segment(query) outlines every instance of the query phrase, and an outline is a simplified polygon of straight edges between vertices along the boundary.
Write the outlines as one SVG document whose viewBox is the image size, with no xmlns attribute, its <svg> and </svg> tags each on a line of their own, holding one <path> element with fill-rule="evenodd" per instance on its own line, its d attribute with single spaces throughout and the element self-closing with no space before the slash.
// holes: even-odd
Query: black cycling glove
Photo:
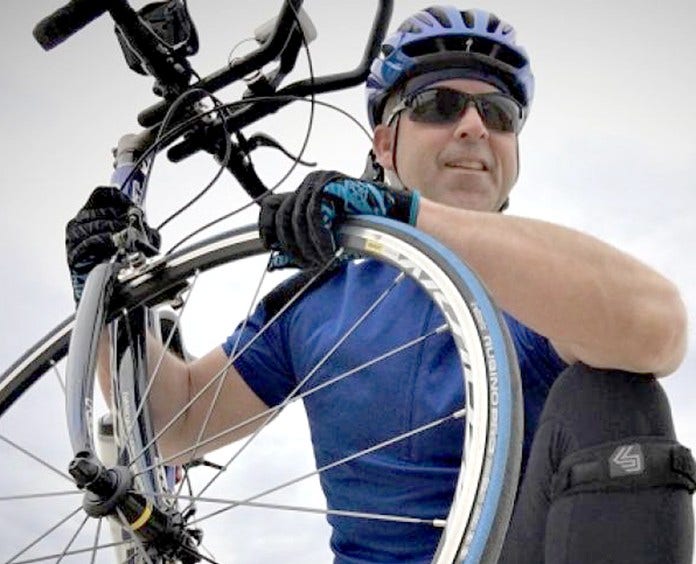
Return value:
<svg viewBox="0 0 696 564">
<path fill-rule="evenodd" d="M 336 247 L 332 230 L 343 220 L 350 215 L 372 215 L 389 218 L 415 225 L 420 199 L 418 192 L 393 189 L 384 184 L 355 179 L 334 171 L 318 171 L 309 174 L 295 192 L 271 195 L 262 200 L 259 221 L 260 234 L 267 249 L 281 252 L 274 257 L 273 267 L 296 266 L 302 268 L 311 268 L 326 264 L 334 255 Z"/>
<path fill-rule="evenodd" d="M 142 213 L 129 198 L 114 187 L 98 187 L 93 191 L 85 205 L 67 225 L 65 238 L 67 259 L 71 277 L 75 302 L 79 302 L 87 276 L 94 267 L 111 259 L 118 249 L 114 236 L 131 228 L 132 232 L 128 238 L 135 246 L 127 251 L 141 251 L 147 256 L 156 255 L 160 244 L 160 234 L 154 229 L 149 227 L 142 219 Z"/>
</svg>

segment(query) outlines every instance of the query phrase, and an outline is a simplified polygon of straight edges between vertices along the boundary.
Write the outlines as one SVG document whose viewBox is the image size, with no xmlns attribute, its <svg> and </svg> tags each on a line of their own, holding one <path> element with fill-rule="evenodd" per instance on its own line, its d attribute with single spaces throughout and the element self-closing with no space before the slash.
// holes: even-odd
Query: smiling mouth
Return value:
<svg viewBox="0 0 696 564">
<path fill-rule="evenodd" d="M 471 171 L 486 171 L 487 169 L 483 163 L 478 161 L 462 161 L 458 162 L 446 163 L 446 167 L 460 170 Z"/>
</svg>

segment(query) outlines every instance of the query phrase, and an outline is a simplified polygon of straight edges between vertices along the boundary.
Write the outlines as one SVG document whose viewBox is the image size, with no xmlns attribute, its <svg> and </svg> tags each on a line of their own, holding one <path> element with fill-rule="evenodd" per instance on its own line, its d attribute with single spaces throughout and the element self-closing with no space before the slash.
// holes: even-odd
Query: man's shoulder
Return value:
<svg viewBox="0 0 696 564">
<path fill-rule="evenodd" d="M 266 313 L 267 318 L 271 318 L 275 316 L 294 299 L 300 293 L 306 294 L 309 290 L 315 290 L 321 286 L 332 274 L 327 272 L 321 273 L 314 270 L 302 270 L 279 284 L 262 299 L 262 303 Z"/>
</svg>

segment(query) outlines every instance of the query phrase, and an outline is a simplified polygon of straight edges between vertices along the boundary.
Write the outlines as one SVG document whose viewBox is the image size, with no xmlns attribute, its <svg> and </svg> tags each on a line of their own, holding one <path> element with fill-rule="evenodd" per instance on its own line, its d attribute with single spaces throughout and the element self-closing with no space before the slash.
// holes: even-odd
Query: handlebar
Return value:
<svg viewBox="0 0 696 564">
<path fill-rule="evenodd" d="M 298 96 L 309 96 L 352 87 L 360 84 L 367 78 L 371 62 L 377 56 L 393 11 L 393 0 L 380 0 L 373 21 L 367 44 L 361 60 L 355 68 L 349 71 L 298 81 L 280 90 L 278 94 Z M 213 73 L 200 81 L 197 86 L 212 93 L 235 82 L 273 60 L 281 53 L 276 47 L 282 41 L 281 37 L 287 37 L 294 23 L 294 14 L 287 1 L 279 16 L 278 22 L 270 37 L 263 46 L 226 68 Z M 229 126 L 236 129 L 246 126 L 289 103 L 288 99 L 268 104 L 262 112 L 257 108 L 264 104 L 251 104 L 249 108 L 241 111 L 230 118 Z M 161 102 L 141 112 L 138 118 L 139 123 L 144 127 L 151 127 L 160 121 L 168 108 L 167 102 Z M 297 10 L 303 2 L 295 0 Z"/>
<path fill-rule="evenodd" d="M 85 26 L 102 15 L 107 11 L 106 3 L 102 0 L 70 0 L 67 4 L 43 19 L 34 27 L 33 34 L 38 43 L 46 50 L 52 49 L 80 30 Z"/>
<path fill-rule="evenodd" d="M 145 71 L 155 78 L 155 92 L 164 99 L 139 113 L 138 122 L 144 127 L 153 129 L 158 126 L 182 94 L 192 88 L 198 93 L 188 92 L 184 109 L 176 113 L 169 125 L 173 127 L 196 115 L 196 103 L 203 98 L 261 69 L 273 61 L 280 60 L 279 77 L 263 82 L 262 99 L 249 98 L 233 110 L 226 110 L 223 116 L 204 123 L 197 122 L 182 132 L 184 139 L 168 151 L 169 159 L 177 161 L 205 149 L 220 161 L 231 142 L 225 165 L 252 197 L 259 198 L 266 190 L 253 168 L 245 144 L 229 141 L 232 134 L 287 105 L 296 97 L 305 97 L 357 86 L 367 78 L 371 62 L 377 56 L 392 14 L 394 0 L 379 0 L 362 57 L 356 67 L 347 71 L 301 80 L 277 90 L 277 83 L 294 65 L 302 45 L 298 15 L 304 0 L 285 0 L 272 30 L 256 50 L 190 85 L 192 76 L 198 76 L 189 64 L 186 51 L 171 49 L 154 34 L 150 26 L 145 24 L 140 13 L 132 9 L 127 0 L 70 0 L 67 4 L 39 22 L 34 29 L 34 36 L 45 50 L 52 49 L 105 13 L 109 13 L 127 44 L 135 53 Z M 182 0 L 170 0 L 161 4 L 177 4 Z"/>
<path fill-rule="evenodd" d="M 152 32 L 143 22 L 138 13 L 129 5 L 128 0 L 71 0 L 67 4 L 42 20 L 34 28 L 33 35 L 44 49 L 49 50 L 61 43 L 106 12 L 110 14 L 118 29 L 127 40 L 128 44 L 136 53 L 146 69 L 156 80 L 157 87 L 162 95 L 172 98 L 179 96 L 188 86 L 192 73 L 190 65 L 185 57 L 166 50 Z"/>
</svg>

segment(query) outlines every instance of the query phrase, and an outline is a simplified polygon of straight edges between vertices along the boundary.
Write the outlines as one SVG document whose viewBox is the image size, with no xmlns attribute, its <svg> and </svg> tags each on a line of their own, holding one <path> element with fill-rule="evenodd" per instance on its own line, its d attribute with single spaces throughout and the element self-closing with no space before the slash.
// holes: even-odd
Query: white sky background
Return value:
<svg viewBox="0 0 696 564">
<path fill-rule="evenodd" d="M 696 7 L 691 0 L 562 2 L 497 0 L 480 4 L 516 26 L 519 40 L 530 52 L 537 81 L 533 111 L 520 140 L 522 168 L 509 213 L 537 217 L 574 227 L 602 238 L 652 265 L 679 285 L 690 313 L 691 327 L 696 326 L 696 294 L 693 243 L 696 238 L 696 157 L 694 93 L 696 86 Z M 106 16 L 47 54 L 31 38 L 32 25 L 61 4 L 52 0 L 5 0 L 0 30 L 5 48 L 0 53 L 0 124 L 0 182 L 3 198 L 0 245 L 3 315 L 0 321 L 0 367 L 7 368 L 14 358 L 72 311 L 73 306 L 63 247 L 63 228 L 97 184 L 108 181 L 111 163 L 110 149 L 122 133 L 137 130 L 136 114 L 155 101 L 150 91 L 151 79 L 135 75 L 125 65 Z M 190 0 L 190 8 L 201 38 L 201 51 L 192 63 L 203 76 L 225 65 L 230 49 L 278 11 L 280 1 L 234 2 Z M 360 57 L 375 5 L 370 1 L 337 2 L 309 0 L 304 4 L 320 33 L 311 50 L 317 75 L 353 68 Z M 368 144 L 363 134 L 343 117 L 319 107 L 306 157 L 324 168 L 360 174 Z M 206 156 L 198 156 L 177 167 L 159 160 L 152 180 L 150 217 L 155 224 L 207 182 L 217 169 Z M 679 437 L 688 446 L 696 446 L 696 334 L 692 330 L 688 357 L 676 374 L 665 380 Z M 299 104 L 247 131 L 267 130 L 296 153 L 303 139 L 309 105 Z M 226 177 L 215 189 L 210 201 L 195 208 L 198 216 L 181 222 L 165 235 L 165 246 L 203 217 L 209 220 L 242 200 L 232 180 Z M 322 98 L 339 104 L 366 124 L 362 87 Z M 270 183 L 281 177 L 290 161 L 260 152 L 257 161 L 261 176 Z M 211 334 L 190 345 L 211 348 L 231 330 L 237 319 L 211 319 Z M 410 0 L 396 0 L 392 29 L 407 15 L 428 3 Z M 239 88 L 219 94 L 228 101 L 239 95 Z M 300 170 L 286 188 L 294 187 L 304 174 Z M 251 49 L 248 43 L 240 47 L 239 55 Z"/>
</svg>

